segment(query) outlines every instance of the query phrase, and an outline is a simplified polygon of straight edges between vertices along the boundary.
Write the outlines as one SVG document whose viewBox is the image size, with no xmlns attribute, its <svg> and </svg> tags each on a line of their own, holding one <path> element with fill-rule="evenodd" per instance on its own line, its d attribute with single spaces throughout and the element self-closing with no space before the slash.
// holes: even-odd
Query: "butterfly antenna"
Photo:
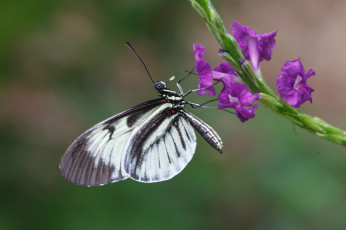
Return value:
<svg viewBox="0 0 346 230">
<path fill-rule="evenodd" d="M 129 42 L 124 43 L 130 48 L 139 59 L 145 68 L 152 82 L 155 84 L 155 82 L 152 77 L 147 67 L 142 59 L 139 55 L 131 45 Z"/>
</svg>

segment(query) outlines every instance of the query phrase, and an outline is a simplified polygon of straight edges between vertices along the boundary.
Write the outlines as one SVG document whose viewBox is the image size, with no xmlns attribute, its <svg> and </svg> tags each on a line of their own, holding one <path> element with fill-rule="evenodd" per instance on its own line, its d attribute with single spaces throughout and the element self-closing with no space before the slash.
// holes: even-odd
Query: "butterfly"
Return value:
<svg viewBox="0 0 346 230">
<path fill-rule="evenodd" d="M 68 148 L 62 157 L 59 167 L 63 176 L 69 181 L 74 184 L 86 186 L 98 186 L 130 178 L 136 181 L 150 183 L 168 180 L 180 173 L 191 160 L 195 152 L 197 143 L 194 129 L 215 149 L 222 153 L 223 144 L 221 139 L 213 128 L 191 113 L 183 109 L 187 105 L 198 105 L 183 99 L 194 90 L 193 89 L 184 94 L 178 82 L 179 93 L 168 89 L 164 81 L 154 82 L 145 64 L 130 44 L 126 43 L 142 62 L 155 86 L 155 90 L 159 93 L 159 98 L 141 103 L 115 115 L 93 126 L 78 137 Z"/>
</svg>

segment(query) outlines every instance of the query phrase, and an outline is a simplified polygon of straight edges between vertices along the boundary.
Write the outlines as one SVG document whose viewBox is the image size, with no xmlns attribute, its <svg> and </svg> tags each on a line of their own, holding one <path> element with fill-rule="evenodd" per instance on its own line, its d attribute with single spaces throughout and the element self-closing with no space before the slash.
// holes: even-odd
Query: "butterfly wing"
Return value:
<svg viewBox="0 0 346 230">
<path fill-rule="evenodd" d="M 196 137 L 193 128 L 184 115 L 184 110 L 174 114 L 168 114 L 164 111 L 154 114 L 139 126 L 133 130 L 134 135 L 129 138 L 126 148 L 125 170 L 132 179 L 143 182 L 158 182 L 170 179 L 179 173 L 189 162 L 193 157 L 196 147 Z"/>
<path fill-rule="evenodd" d="M 73 142 L 62 157 L 60 165 L 60 169 L 64 177 L 71 182 L 78 185 L 93 186 L 101 185 L 121 180 L 128 178 L 128 174 L 125 170 L 124 162 L 125 156 L 125 146 L 134 129 L 150 117 L 150 115 L 158 113 L 163 109 L 172 105 L 169 103 L 165 103 L 163 98 L 157 99 L 142 103 L 97 124 L 85 132 Z"/>
<path fill-rule="evenodd" d="M 208 125 L 193 115 L 183 110 L 173 114 L 167 112 L 173 105 L 160 98 L 137 105 L 102 122 L 94 126 L 85 132 L 75 140 L 67 150 L 63 156 L 60 164 L 60 168 L 63 176 L 71 182 L 78 185 L 95 186 L 106 184 L 125 179 L 129 177 L 135 180 L 143 182 L 157 182 L 167 180 L 173 177 L 183 170 L 192 158 L 196 148 L 196 137 L 194 131 L 194 127 L 210 145 L 222 152 L 222 141 L 215 131 Z"/>
</svg>

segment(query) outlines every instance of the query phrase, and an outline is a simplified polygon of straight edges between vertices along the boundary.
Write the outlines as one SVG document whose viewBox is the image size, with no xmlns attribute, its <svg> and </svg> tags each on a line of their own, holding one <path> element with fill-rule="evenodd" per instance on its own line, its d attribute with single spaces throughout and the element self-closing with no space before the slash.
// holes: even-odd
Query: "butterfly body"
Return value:
<svg viewBox="0 0 346 230">
<path fill-rule="evenodd" d="M 214 148 L 222 153 L 222 140 L 214 130 L 208 125 L 192 114 L 185 111 L 184 108 L 187 103 L 184 99 L 184 95 L 167 89 L 164 82 L 156 82 L 155 89 L 159 92 L 160 98 L 142 103 L 102 121 L 86 131 L 75 140 L 66 151 L 61 160 L 60 167 L 63 176 L 73 184 L 88 186 L 98 186 L 130 178 L 142 182 L 158 182 L 170 179 L 179 173 L 193 157 L 196 147 L 196 137 L 194 129 Z"/>
</svg>

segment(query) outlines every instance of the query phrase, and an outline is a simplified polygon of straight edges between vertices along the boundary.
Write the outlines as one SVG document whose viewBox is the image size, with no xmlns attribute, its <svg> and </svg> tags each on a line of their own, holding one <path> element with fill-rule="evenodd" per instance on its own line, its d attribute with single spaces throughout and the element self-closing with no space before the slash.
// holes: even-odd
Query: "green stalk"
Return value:
<svg viewBox="0 0 346 230">
<path fill-rule="evenodd" d="M 243 62 L 245 59 L 235 39 L 232 35 L 228 34 L 224 26 L 222 19 L 216 11 L 210 0 L 190 0 L 193 7 L 205 21 L 210 31 L 221 47 L 225 52 L 220 54 L 221 57 L 230 64 L 240 77 L 253 93 L 261 93 L 260 101 L 267 107 L 276 113 L 288 119 L 296 125 L 320 137 L 339 144 L 346 146 L 346 132 L 329 124 L 317 117 L 312 117 L 292 107 L 279 97 L 267 84 L 264 80 L 260 71 L 256 73 L 248 61 Z"/>
</svg>

